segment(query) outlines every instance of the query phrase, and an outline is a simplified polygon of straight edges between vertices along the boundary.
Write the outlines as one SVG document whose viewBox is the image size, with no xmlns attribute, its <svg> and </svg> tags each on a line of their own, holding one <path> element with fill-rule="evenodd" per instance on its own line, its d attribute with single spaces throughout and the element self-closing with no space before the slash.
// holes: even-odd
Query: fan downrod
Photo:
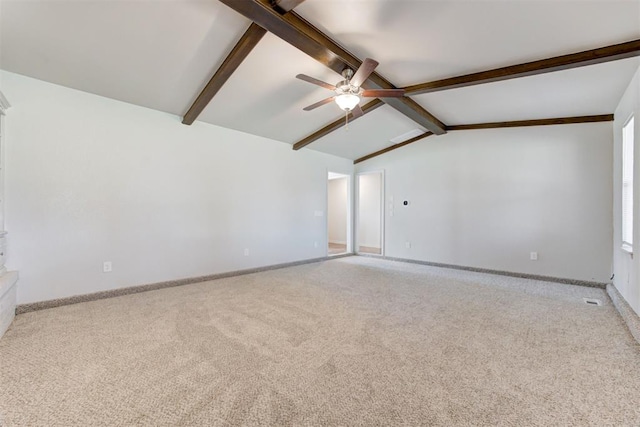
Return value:
<svg viewBox="0 0 640 427">
<path fill-rule="evenodd" d="M 353 70 L 349 68 L 345 68 L 342 72 L 341 75 L 346 79 L 344 80 L 350 81 L 354 74 L 354 72 Z"/>
</svg>

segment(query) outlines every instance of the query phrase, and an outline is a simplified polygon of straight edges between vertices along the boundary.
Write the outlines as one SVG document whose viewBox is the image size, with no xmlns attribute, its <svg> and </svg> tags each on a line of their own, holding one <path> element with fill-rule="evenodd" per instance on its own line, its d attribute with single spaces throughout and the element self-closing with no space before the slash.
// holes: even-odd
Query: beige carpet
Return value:
<svg viewBox="0 0 640 427">
<path fill-rule="evenodd" d="M 635 343 L 602 290 L 421 266 L 364 257 L 350 257 L 267 272 L 40 311 L 20 315 L 0 343 L 0 423 L 4 426 L 66 426 L 289 425 L 596 426 L 640 426 L 640 346 Z M 583 297 L 601 298 L 603 307 L 585 305 Z"/>
</svg>

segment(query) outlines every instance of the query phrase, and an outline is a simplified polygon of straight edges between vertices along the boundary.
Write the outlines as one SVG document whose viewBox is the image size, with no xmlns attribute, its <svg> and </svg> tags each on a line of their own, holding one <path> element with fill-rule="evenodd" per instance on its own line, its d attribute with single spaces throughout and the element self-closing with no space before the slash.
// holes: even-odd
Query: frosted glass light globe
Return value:
<svg viewBox="0 0 640 427">
<path fill-rule="evenodd" d="M 335 101 L 342 110 L 349 111 L 353 110 L 359 103 L 360 99 L 357 95 L 349 94 L 342 94 L 335 97 Z"/>
</svg>

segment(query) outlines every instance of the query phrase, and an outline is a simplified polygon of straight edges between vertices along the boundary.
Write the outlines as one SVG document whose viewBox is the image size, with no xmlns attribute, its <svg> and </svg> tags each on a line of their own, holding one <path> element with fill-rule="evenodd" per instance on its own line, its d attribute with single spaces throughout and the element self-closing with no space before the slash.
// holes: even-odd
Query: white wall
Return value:
<svg viewBox="0 0 640 427">
<path fill-rule="evenodd" d="M 393 205 L 394 217 L 385 216 L 385 248 L 387 256 L 507 271 L 604 282 L 610 278 L 612 237 L 612 184 L 611 123 L 588 124 L 451 132 L 443 136 L 433 136 L 357 165 L 357 171 L 385 169 L 385 206 Z M 531 251 L 538 251 L 539 261 L 529 261 Z M 401 203 L 405 199 L 411 202 L 406 208 Z M 411 248 L 404 247 L 407 241 L 411 243 Z"/>
<path fill-rule="evenodd" d="M 640 245 L 640 95 L 640 68 L 626 90 L 615 112 L 613 131 L 614 138 L 613 153 L 613 221 L 614 225 L 613 242 L 613 258 L 614 284 L 620 293 L 635 311 L 640 315 L 640 285 L 638 273 L 640 269 L 640 259 L 637 249 Z M 622 152 L 622 128 L 632 113 L 634 115 L 635 127 L 634 176 L 635 180 L 634 191 L 634 212 L 633 235 L 635 257 L 622 250 L 621 230 Z"/>
<path fill-rule="evenodd" d="M 328 206 L 327 210 L 328 224 L 328 237 L 330 243 L 347 244 L 347 222 L 348 196 L 347 177 L 332 179 L 328 181 Z"/>
<path fill-rule="evenodd" d="M 380 248 L 382 243 L 381 240 L 381 196 L 382 174 L 380 173 L 358 175 L 358 232 L 357 236 L 358 242 L 358 246 L 364 246 L 374 248 Z"/>
<path fill-rule="evenodd" d="M 326 211 L 327 169 L 348 174 L 354 169 L 348 160 L 308 150 L 294 152 L 290 145 L 207 124 L 182 125 L 178 117 L 5 72 L 1 72 L 1 89 L 12 104 L 6 119 L 6 227 L 9 232 L 9 268 L 20 271 L 18 302 L 25 303 L 130 286 L 325 256 L 327 234 L 325 217 L 314 216 L 314 211 Z M 102 273 L 102 261 L 113 261 L 113 273 Z M 250 256 L 243 256 L 244 248 L 249 248 Z"/>
</svg>

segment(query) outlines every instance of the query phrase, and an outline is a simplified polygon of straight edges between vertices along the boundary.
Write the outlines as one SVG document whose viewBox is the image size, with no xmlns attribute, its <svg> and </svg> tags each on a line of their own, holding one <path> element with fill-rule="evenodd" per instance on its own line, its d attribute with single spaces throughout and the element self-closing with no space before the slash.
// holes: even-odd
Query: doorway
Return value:
<svg viewBox="0 0 640 427">
<path fill-rule="evenodd" d="M 375 255 L 383 255 L 384 222 L 383 217 L 384 183 L 384 171 L 368 172 L 357 174 L 357 232 L 356 236 L 357 246 L 356 253 Z"/>
<path fill-rule="evenodd" d="M 331 256 L 347 253 L 351 250 L 350 245 L 350 237 L 351 231 L 350 222 L 350 176 L 343 174 L 332 172 L 328 172 L 327 195 L 327 207 L 328 255 Z"/>
</svg>

